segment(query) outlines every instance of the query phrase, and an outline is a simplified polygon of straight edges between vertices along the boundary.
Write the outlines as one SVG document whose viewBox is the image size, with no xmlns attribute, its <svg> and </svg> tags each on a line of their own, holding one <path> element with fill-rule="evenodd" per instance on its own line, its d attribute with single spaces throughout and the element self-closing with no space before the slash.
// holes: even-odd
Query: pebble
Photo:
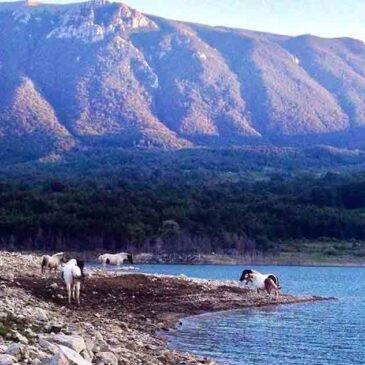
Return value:
<svg viewBox="0 0 365 365">
<path fill-rule="evenodd" d="M 22 349 L 22 345 L 18 343 L 12 343 L 7 349 L 5 353 L 12 356 L 15 356 L 21 353 Z"/>
<path fill-rule="evenodd" d="M 15 363 L 16 362 L 13 356 L 7 354 L 4 354 L 0 355 L 0 365 L 11 365 Z"/>
<path fill-rule="evenodd" d="M 60 345 L 59 348 L 59 352 L 55 355 L 52 358 L 49 364 L 50 365 L 91 365 L 91 362 L 88 361 L 83 358 L 80 354 L 73 350 L 67 347 Z"/>
<path fill-rule="evenodd" d="M 111 352 L 100 352 L 95 355 L 95 357 L 96 363 L 100 364 L 113 365 L 118 365 L 118 360 L 116 356 Z"/>
<path fill-rule="evenodd" d="M 89 319 L 84 315 L 83 308 L 69 307 L 63 294 L 55 292 L 61 286 L 51 278 L 42 280 L 46 281 L 44 292 L 48 300 L 42 300 L 40 296 L 35 296 L 28 290 L 23 290 L 19 277 L 31 276 L 35 286 L 41 277 L 39 273 L 40 257 L 31 255 L 11 254 L 0 251 L 0 277 L 6 279 L 6 283 L 17 282 L 17 286 L 0 283 L 0 293 L 4 296 L 0 297 L 0 320 L 7 321 L 8 317 L 15 321 L 17 330 L 9 333 L 9 337 L 5 339 L 0 338 L 0 365 L 24 364 L 33 365 L 86 365 L 95 364 L 126 365 L 159 364 L 164 363 L 194 365 L 199 363 L 193 356 L 186 357 L 176 352 L 165 349 L 163 341 L 144 331 L 143 327 L 138 329 L 142 322 L 149 323 L 149 330 L 159 327 L 146 315 L 136 316 L 132 313 L 123 313 L 123 317 L 107 316 L 102 307 L 97 307 L 98 311 L 87 309 L 90 315 Z M 117 291 L 105 296 L 106 304 L 112 299 L 116 301 L 120 299 L 119 292 Z M 98 276 L 111 277 L 111 274 L 95 270 L 94 278 Z M 94 296 L 101 295 L 99 290 L 89 291 Z M 121 288 L 123 299 L 128 300 L 125 291 Z M 62 307 L 54 300 L 63 300 Z M 163 361 L 158 362 L 159 355 Z M 55 299 L 51 300 L 52 294 Z"/>
</svg>

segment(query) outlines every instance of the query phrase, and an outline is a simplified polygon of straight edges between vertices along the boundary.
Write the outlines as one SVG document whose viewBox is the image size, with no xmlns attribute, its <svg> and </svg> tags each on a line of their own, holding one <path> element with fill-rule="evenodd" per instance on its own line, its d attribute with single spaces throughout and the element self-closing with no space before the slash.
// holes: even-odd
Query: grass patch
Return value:
<svg viewBox="0 0 365 365">
<path fill-rule="evenodd" d="M 294 262 L 331 263 L 362 263 L 365 256 L 365 242 L 357 240 L 345 240 L 343 241 L 326 237 L 314 241 L 306 240 L 294 240 L 282 242 L 278 245 L 278 251 L 273 257 L 279 261 L 296 263 Z"/>
<path fill-rule="evenodd" d="M 6 336 L 10 331 L 10 329 L 9 328 L 4 326 L 5 325 L 0 324 L 0 336 L 5 338 Z"/>
</svg>

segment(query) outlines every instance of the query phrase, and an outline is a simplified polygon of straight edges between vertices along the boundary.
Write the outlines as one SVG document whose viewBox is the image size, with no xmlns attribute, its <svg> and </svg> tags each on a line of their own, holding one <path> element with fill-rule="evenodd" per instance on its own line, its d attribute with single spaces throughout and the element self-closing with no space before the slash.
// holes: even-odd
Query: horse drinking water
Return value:
<svg viewBox="0 0 365 365">
<path fill-rule="evenodd" d="M 280 285 L 279 284 L 279 280 L 277 276 L 273 274 L 263 274 L 251 269 L 247 269 L 242 272 L 240 279 L 241 283 L 245 280 L 246 285 L 252 283 L 255 288 L 256 288 L 258 293 L 261 291 L 266 291 L 270 296 L 273 291 L 277 300 L 279 296 Z"/>
<path fill-rule="evenodd" d="M 133 258 L 132 254 L 128 253 L 119 253 L 117 254 L 105 254 L 101 255 L 98 257 L 98 261 L 102 263 L 104 267 L 108 264 L 111 265 L 115 265 L 119 266 L 122 265 L 126 260 L 130 261 L 128 262 L 133 265 Z"/>
</svg>

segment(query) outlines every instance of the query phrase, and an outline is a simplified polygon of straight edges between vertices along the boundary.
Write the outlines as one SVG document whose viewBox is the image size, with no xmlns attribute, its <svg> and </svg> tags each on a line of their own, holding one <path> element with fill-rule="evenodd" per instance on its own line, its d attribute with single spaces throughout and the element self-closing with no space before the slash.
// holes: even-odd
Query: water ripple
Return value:
<svg viewBox="0 0 365 365">
<path fill-rule="evenodd" d="M 363 346 L 365 338 L 365 268 L 306 267 L 257 268 L 262 271 L 279 273 L 286 292 L 297 294 L 313 294 L 336 297 L 340 300 L 333 302 L 326 302 L 235 311 L 215 314 L 209 314 L 185 319 L 180 328 L 168 335 L 172 347 L 212 358 L 223 364 L 232 365 L 252 364 L 259 365 L 275 364 L 280 365 L 288 364 L 299 365 L 307 364 L 324 365 L 342 365 L 365 364 L 365 351 Z M 184 274 L 189 275 L 189 270 L 195 271 L 196 277 L 233 280 L 242 267 L 230 266 L 225 267 L 212 265 L 192 268 L 186 267 Z"/>
</svg>

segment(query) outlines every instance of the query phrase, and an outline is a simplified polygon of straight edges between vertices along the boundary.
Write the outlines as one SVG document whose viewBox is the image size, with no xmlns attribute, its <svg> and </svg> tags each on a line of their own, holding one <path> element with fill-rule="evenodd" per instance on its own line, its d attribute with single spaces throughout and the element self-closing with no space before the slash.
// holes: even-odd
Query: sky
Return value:
<svg viewBox="0 0 365 365">
<path fill-rule="evenodd" d="M 219 25 L 291 35 L 308 34 L 308 33 L 324 37 L 352 37 L 365 41 L 365 0 L 124 0 L 123 2 L 145 13 L 157 15 L 168 18 L 213 25 Z M 76 0 L 49 0 L 43 2 L 64 3 L 72 3 Z"/>
</svg>

